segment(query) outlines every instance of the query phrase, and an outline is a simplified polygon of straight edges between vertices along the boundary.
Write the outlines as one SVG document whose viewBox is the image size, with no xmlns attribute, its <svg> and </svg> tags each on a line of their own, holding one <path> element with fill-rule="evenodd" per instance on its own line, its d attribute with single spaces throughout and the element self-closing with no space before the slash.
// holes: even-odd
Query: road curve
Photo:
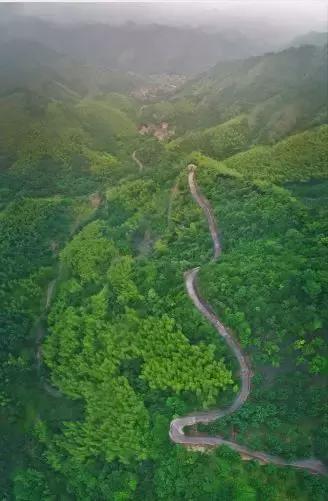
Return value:
<svg viewBox="0 0 328 501">
<path fill-rule="evenodd" d="M 144 165 L 143 164 L 139 159 L 136 154 L 136 149 L 132 154 L 132 158 L 138 166 L 139 168 L 139 172 L 142 172 L 144 168 Z"/>
<path fill-rule="evenodd" d="M 170 424 L 169 436 L 173 442 L 187 446 L 201 447 L 226 445 L 237 452 L 246 460 L 254 459 L 263 464 L 271 463 L 282 466 L 291 466 L 317 474 L 327 474 L 327 469 L 324 464 L 314 458 L 289 462 L 278 456 L 271 455 L 264 452 L 250 450 L 246 447 L 238 444 L 233 441 L 226 440 L 219 436 L 191 435 L 185 435 L 184 428 L 200 423 L 207 424 L 225 416 L 229 415 L 238 410 L 244 403 L 250 395 L 252 371 L 248 357 L 244 354 L 239 343 L 220 321 L 209 306 L 199 294 L 196 283 L 199 266 L 185 272 L 184 276 L 187 292 L 195 307 L 214 327 L 227 344 L 237 359 L 240 369 L 241 388 L 238 394 L 230 406 L 223 409 L 195 412 L 184 417 L 173 419 Z M 218 231 L 213 213 L 210 205 L 204 196 L 200 193 L 196 183 L 195 176 L 196 166 L 191 163 L 188 167 L 188 181 L 190 191 L 195 201 L 203 210 L 207 220 L 213 243 L 213 256 L 211 260 L 215 261 L 220 257 L 221 249 Z"/>
</svg>

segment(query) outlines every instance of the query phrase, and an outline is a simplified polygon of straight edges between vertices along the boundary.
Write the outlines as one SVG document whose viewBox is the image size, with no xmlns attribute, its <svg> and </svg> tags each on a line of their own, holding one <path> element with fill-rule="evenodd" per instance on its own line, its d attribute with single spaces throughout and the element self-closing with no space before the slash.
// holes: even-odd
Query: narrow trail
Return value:
<svg viewBox="0 0 328 501">
<path fill-rule="evenodd" d="M 36 368 L 44 390 L 54 398 L 64 397 L 62 393 L 45 380 L 41 374 L 41 369 L 43 360 L 42 347 L 42 342 L 46 334 L 45 325 L 47 317 L 50 307 L 51 307 L 57 284 L 60 280 L 62 272 L 62 263 L 59 263 L 56 277 L 48 283 L 45 295 L 44 307 L 41 313 L 37 319 L 34 326 L 35 336 L 35 348 Z M 93 210 L 85 219 L 75 221 L 69 233 L 69 240 L 87 224 L 91 221 L 101 201 L 101 198 L 99 204 L 95 205 Z M 99 198 L 99 192 L 95 192 L 90 195 L 90 199 L 98 194 Z"/>
<path fill-rule="evenodd" d="M 139 160 L 136 154 L 136 149 L 132 154 L 132 159 L 135 161 L 139 168 L 139 172 L 142 172 L 144 168 L 144 167 L 143 163 Z"/>
<path fill-rule="evenodd" d="M 59 273 L 58 271 L 57 278 L 53 279 L 48 283 L 45 295 L 45 304 L 40 316 L 39 316 L 35 325 L 36 337 L 35 335 L 36 341 L 36 359 L 37 371 L 40 372 L 42 361 L 42 348 L 41 344 L 45 334 L 44 322 L 45 322 L 47 314 L 51 305 L 52 300 L 58 279 Z"/>
<path fill-rule="evenodd" d="M 35 327 L 36 336 L 36 364 L 37 372 L 41 380 L 43 389 L 54 398 L 58 398 L 62 397 L 62 393 L 57 389 L 50 384 L 40 375 L 42 364 L 43 359 L 42 348 L 42 342 L 45 335 L 45 327 L 46 317 L 51 305 L 57 283 L 60 275 L 60 271 L 58 271 L 57 277 L 49 282 L 47 288 L 45 296 L 45 305 L 43 310 L 41 314 L 37 320 Z"/>
<path fill-rule="evenodd" d="M 200 267 L 196 267 L 185 272 L 184 276 L 187 292 L 195 307 L 214 327 L 219 335 L 223 338 L 237 359 L 240 369 L 241 388 L 238 394 L 230 406 L 223 409 L 195 412 L 184 417 L 173 419 L 170 424 L 169 434 L 172 441 L 179 444 L 192 447 L 202 447 L 226 445 L 240 454 L 243 459 L 247 460 L 256 459 L 262 464 L 272 463 L 281 466 L 290 466 L 308 471 L 315 474 L 328 474 L 327 469 L 323 463 L 315 458 L 293 461 L 289 462 L 278 456 L 268 454 L 264 452 L 251 450 L 246 447 L 218 436 L 194 435 L 185 435 L 183 428 L 201 423 L 206 424 L 231 414 L 239 409 L 245 402 L 249 396 L 251 389 L 252 370 L 248 358 L 243 352 L 239 343 L 224 325 L 220 321 L 198 292 L 196 282 Z M 210 205 L 204 196 L 200 193 L 196 183 L 195 176 L 196 166 L 192 164 L 188 166 L 189 171 L 188 176 L 189 189 L 195 201 L 204 211 L 212 238 L 214 251 L 212 261 L 218 260 L 221 254 L 221 248 L 218 231 L 213 213 Z"/>
</svg>

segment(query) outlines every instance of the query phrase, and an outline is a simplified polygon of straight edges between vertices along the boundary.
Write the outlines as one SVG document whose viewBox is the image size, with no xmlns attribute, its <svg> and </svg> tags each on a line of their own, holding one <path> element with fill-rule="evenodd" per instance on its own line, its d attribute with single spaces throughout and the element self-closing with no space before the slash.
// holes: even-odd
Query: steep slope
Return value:
<svg viewBox="0 0 328 501">
<path fill-rule="evenodd" d="M 249 114 L 249 121 L 253 130 L 253 140 L 257 142 L 275 141 L 297 130 L 304 129 L 314 124 L 319 124 L 327 121 L 327 108 L 326 89 L 327 85 L 326 52 L 324 47 L 305 46 L 298 48 L 291 48 L 275 54 L 269 54 L 244 60 L 219 63 L 213 68 L 199 77 L 187 83 L 169 103 L 150 105 L 142 110 L 141 119 L 166 120 L 176 125 L 178 135 L 191 129 L 211 127 L 244 113 Z"/>
</svg>

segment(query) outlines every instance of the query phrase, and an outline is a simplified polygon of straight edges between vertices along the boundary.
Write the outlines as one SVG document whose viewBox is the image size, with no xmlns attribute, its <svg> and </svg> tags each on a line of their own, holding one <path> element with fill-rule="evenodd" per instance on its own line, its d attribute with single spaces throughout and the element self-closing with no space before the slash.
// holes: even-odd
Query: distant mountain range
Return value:
<svg viewBox="0 0 328 501">
<path fill-rule="evenodd" d="M 191 75 L 205 70 L 219 61 L 244 58 L 259 54 L 272 49 L 272 43 L 264 43 L 255 36 L 251 37 L 246 36 L 234 30 L 230 32 L 211 32 L 207 30 L 188 27 L 172 27 L 158 24 L 142 25 L 131 23 L 120 26 L 111 26 L 103 24 L 91 24 L 61 25 L 34 18 L 16 16 L 10 23 L 2 22 L 0 37 L 0 43 L 17 40 L 38 42 L 49 48 L 86 64 L 96 65 L 102 68 L 123 71 L 130 71 L 143 74 L 175 73 Z"/>
</svg>

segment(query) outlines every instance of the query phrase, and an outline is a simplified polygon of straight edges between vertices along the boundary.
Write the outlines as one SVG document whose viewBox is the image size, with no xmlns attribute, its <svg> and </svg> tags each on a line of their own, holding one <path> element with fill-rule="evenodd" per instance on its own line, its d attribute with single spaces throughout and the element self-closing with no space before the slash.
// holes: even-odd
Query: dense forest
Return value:
<svg viewBox="0 0 328 501">
<path fill-rule="evenodd" d="M 308 45 L 242 60 L 225 62 L 192 79 L 164 99 L 144 103 L 133 92 L 147 83 L 147 77 L 105 68 L 95 74 L 88 63 L 75 62 L 38 42 L 9 43 L 1 47 L 0 116 L 0 425 L 0 492 L 2 500 L 90 500 L 240 501 L 283 500 L 320 501 L 327 499 L 328 478 L 305 470 L 247 461 L 228 447 L 193 449 L 171 443 L 169 432 L 171 419 L 199 410 L 224 408 L 236 397 L 240 384 L 237 365 L 232 353 L 207 320 L 194 307 L 185 289 L 184 272 L 200 265 L 198 288 L 202 296 L 234 335 L 251 362 L 253 374 L 250 398 L 237 412 L 215 422 L 186 429 L 184 433 L 220 435 L 252 449 L 278 455 L 288 460 L 315 458 L 328 465 L 327 363 L 328 295 L 328 136 L 324 47 Z M 213 209 L 221 240 L 222 257 L 212 262 L 212 241 L 204 214 L 191 197 L 187 180 L 189 163 L 197 165 L 197 183 Z M 137 131 L 142 124 L 158 124 L 166 120 L 174 133 L 163 141 Z"/>
</svg>

